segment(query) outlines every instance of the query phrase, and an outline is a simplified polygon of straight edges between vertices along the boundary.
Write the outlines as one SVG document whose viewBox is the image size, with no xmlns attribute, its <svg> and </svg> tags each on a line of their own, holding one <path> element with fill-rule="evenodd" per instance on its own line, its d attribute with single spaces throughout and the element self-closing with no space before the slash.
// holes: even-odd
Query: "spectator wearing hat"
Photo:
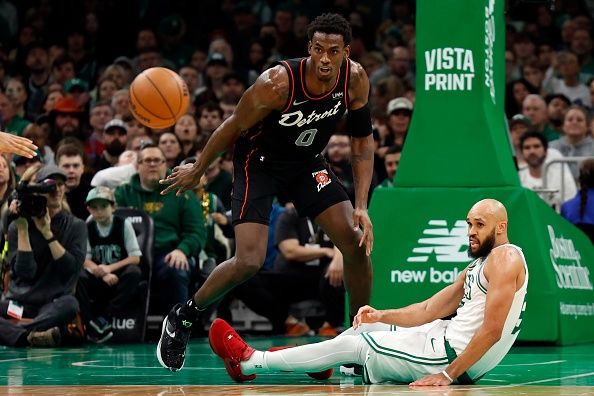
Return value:
<svg viewBox="0 0 594 396">
<path fill-rule="evenodd" d="M 536 131 L 543 134 L 549 142 L 559 139 L 560 135 L 555 129 L 551 127 L 548 121 L 547 105 L 544 99 L 539 94 L 530 94 L 523 100 L 522 109 L 522 114 L 526 116 L 530 119 L 532 126 L 532 130 Z"/>
<path fill-rule="evenodd" d="M 66 82 L 76 77 L 75 67 L 73 59 L 67 55 L 63 54 L 55 58 L 51 66 L 51 83 L 57 83 L 63 86 L 67 83 Z"/>
<path fill-rule="evenodd" d="M 138 265 L 142 254 L 130 220 L 114 215 L 115 201 L 113 191 L 107 187 L 95 187 L 89 191 L 86 197 L 86 205 L 93 218 L 87 224 L 87 250 L 84 269 L 81 273 L 77 288 L 77 297 L 80 304 L 81 313 L 86 326 L 88 340 L 97 343 L 105 342 L 113 335 L 110 324 L 114 316 L 125 314 L 130 308 L 130 303 L 135 293 L 141 277 L 141 271 Z"/>
<path fill-rule="evenodd" d="M 530 118 L 522 114 L 515 114 L 509 121 L 509 128 L 512 145 L 514 150 L 514 154 L 518 170 L 524 169 L 527 165 L 525 160 L 523 156 L 520 144 L 520 138 L 524 133 L 528 131 L 532 128 L 532 124 Z"/>
<path fill-rule="evenodd" d="M 3 124 L 2 129 L 7 132 L 20 136 L 22 136 L 25 128 L 31 123 L 15 113 L 14 103 L 10 100 L 8 96 L 0 92 L 0 114 L 2 118 L 2 122 Z"/>
<path fill-rule="evenodd" d="M 85 173 L 85 158 L 82 146 L 78 144 L 69 143 L 59 144 L 56 154 L 56 163 L 58 167 L 64 171 L 67 177 L 65 183 L 66 187 L 66 191 L 65 195 L 72 214 L 85 221 L 89 214 L 86 207 L 85 200 L 88 192 L 91 188 L 89 178 Z"/>
<path fill-rule="evenodd" d="M 400 97 L 391 100 L 388 104 L 386 113 L 388 114 L 387 126 L 390 132 L 391 140 L 388 144 L 390 145 L 397 144 L 401 146 L 403 145 L 409 128 L 413 109 L 413 105 L 411 101 L 404 97 Z"/>
<path fill-rule="evenodd" d="M 54 165 L 45 165 L 37 173 L 33 167 L 23 177 L 22 182 L 28 182 L 34 179 L 36 183 L 55 186 L 53 192 L 42 194 L 47 200 L 45 215 L 38 217 L 17 217 L 10 225 L 8 231 L 9 244 L 8 259 L 10 270 L 10 280 L 5 300 L 0 302 L 0 344 L 12 346 L 55 346 L 60 344 L 64 333 L 60 330 L 73 320 L 78 310 L 78 303 L 73 294 L 85 257 L 87 233 L 85 223 L 64 210 L 62 205 L 65 188 L 66 175 L 62 170 Z M 33 318 L 30 323 L 13 324 L 7 318 Z M 17 202 L 13 201 L 10 206 L 11 213 L 18 215 Z"/>
<path fill-rule="evenodd" d="M 558 134 L 562 134 L 562 130 L 564 118 L 567 111 L 571 105 L 571 101 L 565 95 L 561 94 L 550 94 L 545 97 L 545 101 L 547 105 L 547 114 L 548 122 L 552 129 L 554 129 Z"/>
<path fill-rule="evenodd" d="M 121 154 L 125 151 L 127 143 L 127 126 L 121 119 L 114 118 L 105 125 L 103 136 L 104 149 L 102 154 L 96 161 L 94 167 L 95 171 L 102 170 L 117 164 L 120 153 Z"/>
<path fill-rule="evenodd" d="M 47 49 L 39 42 L 33 42 L 26 49 L 25 63 L 27 67 L 30 76 L 27 85 L 29 96 L 27 104 L 27 114 L 33 119 L 42 113 L 42 105 L 47 93 L 48 86 L 50 82 L 49 57 Z"/>
<path fill-rule="evenodd" d="M 78 139 L 82 143 L 85 141 L 82 130 L 82 120 L 83 112 L 74 99 L 68 96 L 66 96 L 58 100 L 50 114 L 50 122 L 52 126 L 52 132 L 50 137 L 51 145 L 56 145 L 62 138 L 71 137 Z"/>
<path fill-rule="evenodd" d="M 79 108 L 86 109 L 89 104 L 90 99 L 89 88 L 88 83 L 84 80 L 78 78 L 74 78 L 67 81 L 64 86 L 64 92 L 75 100 Z"/>
<path fill-rule="evenodd" d="M 219 101 L 222 95 L 223 78 L 230 70 L 228 61 L 222 53 L 218 52 L 213 52 L 208 55 L 205 73 L 205 86 L 200 89 L 196 95 L 195 104 L 196 108 L 209 101 Z"/>
</svg>

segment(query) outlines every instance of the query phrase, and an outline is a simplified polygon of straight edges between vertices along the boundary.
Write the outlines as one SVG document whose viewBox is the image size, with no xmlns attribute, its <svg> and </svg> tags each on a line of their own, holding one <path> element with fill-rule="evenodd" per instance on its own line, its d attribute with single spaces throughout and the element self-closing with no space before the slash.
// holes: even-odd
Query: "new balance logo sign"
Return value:
<svg viewBox="0 0 594 396">
<path fill-rule="evenodd" d="M 136 327 L 136 323 L 135 319 L 117 318 L 113 318 L 112 322 L 112 326 L 114 329 L 125 330 L 131 330 L 135 328 Z M 168 329 L 167 331 L 168 335 L 170 333 Z"/>
<path fill-rule="evenodd" d="M 417 241 L 417 246 L 412 249 L 413 255 L 407 258 L 407 262 L 428 262 L 430 256 L 434 253 L 436 262 L 446 262 L 450 263 L 463 262 L 469 262 L 470 260 L 467 254 L 468 243 L 467 230 L 467 223 L 463 220 L 456 221 L 453 228 L 449 228 L 446 220 L 430 220 L 427 228 L 423 230 L 423 237 Z"/>
</svg>

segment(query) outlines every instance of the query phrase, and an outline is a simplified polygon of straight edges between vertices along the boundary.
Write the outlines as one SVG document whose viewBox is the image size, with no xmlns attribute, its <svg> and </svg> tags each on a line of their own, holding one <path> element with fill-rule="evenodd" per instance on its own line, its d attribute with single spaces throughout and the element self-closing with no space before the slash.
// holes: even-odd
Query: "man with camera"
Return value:
<svg viewBox="0 0 594 396">
<path fill-rule="evenodd" d="M 63 337 L 59 329 L 74 320 L 79 305 L 73 294 L 79 274 L 85 258 L 87 230 L 84 222 L 62 209 L 62 203 L 64 198 L 66 175 L 62 170 L 53 165 L 47 165 L 38 170 L 34 183 L 21 183 L 17 188 L 17 197 L 10 205 L 10 212 L 15 218 L 9 226 L 8 234 L 9 240 L 8 259 L 10 270 L 10 280 L 6 294 L 0 304 L 0 344 L 12 346 L 52 346 L 59 345 Z"/>
</svg>

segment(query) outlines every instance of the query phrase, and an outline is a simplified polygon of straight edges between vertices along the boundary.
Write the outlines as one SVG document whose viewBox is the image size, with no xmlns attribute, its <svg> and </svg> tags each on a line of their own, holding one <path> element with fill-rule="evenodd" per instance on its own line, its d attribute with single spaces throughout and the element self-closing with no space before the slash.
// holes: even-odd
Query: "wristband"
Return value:
<svg viewBox="0 0 594 396">
<path fill-rule="evenodd" d="M 48 239 L 46 239 L 46 242 L 49 244 L 55 241 L 56 241 L 58 240 L 54 237 L 56 236 L 53 236 Z"/>
<path fill-rule="evenodd" d="M 447 370 L 443 370 L 441 373 L 451 382 L 453 383 L 454 381 L 446 371 Z"/>
</svg>

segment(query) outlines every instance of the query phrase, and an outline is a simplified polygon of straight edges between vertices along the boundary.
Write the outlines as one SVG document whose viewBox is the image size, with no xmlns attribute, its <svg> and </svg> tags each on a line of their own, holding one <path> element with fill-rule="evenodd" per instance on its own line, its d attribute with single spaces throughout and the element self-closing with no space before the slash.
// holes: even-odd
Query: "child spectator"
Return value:
<svg viewBox="0 0 594 396">
<path fill-rule="evenodd" d="M 141 272 L 139 265 L 141 253 L 132 225 L 129 221 L 113 214 L 115 200 L 112 190 L 106 187 L 100 186 L 89 191 L 86 201 L 87 207 L 93 219 L 87 223 L 88 237 L 86 258 L 77 289 L 77 294 L 80 304 L 81 313 L 85 322 L 88 340 L 97 343 L 103 343 L 113 336 L 111 329 L 111 318 L 125 312 L 140 280 Z"/>
</svg>

